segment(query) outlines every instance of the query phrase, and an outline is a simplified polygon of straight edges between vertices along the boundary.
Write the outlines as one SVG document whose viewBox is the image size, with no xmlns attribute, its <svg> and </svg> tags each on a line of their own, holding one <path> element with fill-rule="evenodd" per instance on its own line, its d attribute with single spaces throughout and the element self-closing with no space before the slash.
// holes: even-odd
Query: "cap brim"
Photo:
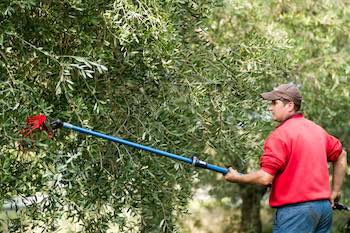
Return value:
<svg viewBox="0 0 350 233">
<path fill-rule="evenodd" d="M 277 100 L 281 98 L 281 97 L 276 95 L 275 93 L 271 92 L 264 92 L 266 93 L 262 93 L 261 96 L 263 99 L 272 101 L 273 100 Z"/>
</svg>

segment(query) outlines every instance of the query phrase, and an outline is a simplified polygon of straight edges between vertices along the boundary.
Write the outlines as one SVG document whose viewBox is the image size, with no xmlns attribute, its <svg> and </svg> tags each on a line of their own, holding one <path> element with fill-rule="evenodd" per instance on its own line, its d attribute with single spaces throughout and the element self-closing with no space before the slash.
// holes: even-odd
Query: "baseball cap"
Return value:
<svg viewBox="0 0 350 233">
<path fill-rule="evenodd" d="M 263 99 L 272 101 L 273 100 L 277 100 L 283 98 L 291 101 L 298 105 L 300 105 L 302 101 L 302 97 L 298 88 L 294 83 L 290 83 L 286 84 L 282 84 L 272 90 L 273 91 L 262 93 L 261 96 Z"/>
</svg>

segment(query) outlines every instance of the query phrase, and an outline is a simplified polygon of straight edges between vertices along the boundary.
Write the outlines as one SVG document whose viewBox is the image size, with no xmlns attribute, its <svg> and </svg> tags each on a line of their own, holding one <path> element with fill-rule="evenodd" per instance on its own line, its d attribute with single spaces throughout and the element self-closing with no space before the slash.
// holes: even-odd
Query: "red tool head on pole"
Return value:
<svg viewBox="0 0 350 233">
<path fill-rule="evenodd" d="M 29 137 L 33 134 L 32 133 L 38 130 L 47 132 L 49 138 L 52 139 L 54 135 L 49 123 L 48 124 L 47 119 L 45 115 L 39 114 L 39 115 L 27 117 L 26 124 L 25 128 L 19 132 L 25 137 Z"/>
</svg>

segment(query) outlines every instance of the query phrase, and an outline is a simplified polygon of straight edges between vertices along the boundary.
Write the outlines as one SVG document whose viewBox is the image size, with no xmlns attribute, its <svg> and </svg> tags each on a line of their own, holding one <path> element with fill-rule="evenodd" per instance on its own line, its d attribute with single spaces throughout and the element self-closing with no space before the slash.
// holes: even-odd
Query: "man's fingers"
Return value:
<svg viewBox="0 0 350 233">
<path fill-rule="evenodd" d="M 228 167 L 228 169 L 227 167 L 228 171 L 224 176 L 226 177 L 231 173 L 234 171 L 232 167 Z"/>
<path fill-rule="evenodd" d="M 338 196 L 335 197 L 334 202 L 337 202 L 335 203 L 339 202 L 339 201 L 341 197 L 341 195 L 339 193 Z"/>
</svg>

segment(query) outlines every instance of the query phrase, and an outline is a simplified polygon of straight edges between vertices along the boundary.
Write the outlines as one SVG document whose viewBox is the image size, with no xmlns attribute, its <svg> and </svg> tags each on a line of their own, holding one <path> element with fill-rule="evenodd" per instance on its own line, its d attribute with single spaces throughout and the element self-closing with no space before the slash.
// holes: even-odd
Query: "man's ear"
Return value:
<svg viewBox="0 0 350 233">
<path fill-rule="evenodd" d="M 295 106 L 294 102 L 288 102 L 288 108 L 290 111 L 294 111 L 295 107 Z"/>
</svg>

